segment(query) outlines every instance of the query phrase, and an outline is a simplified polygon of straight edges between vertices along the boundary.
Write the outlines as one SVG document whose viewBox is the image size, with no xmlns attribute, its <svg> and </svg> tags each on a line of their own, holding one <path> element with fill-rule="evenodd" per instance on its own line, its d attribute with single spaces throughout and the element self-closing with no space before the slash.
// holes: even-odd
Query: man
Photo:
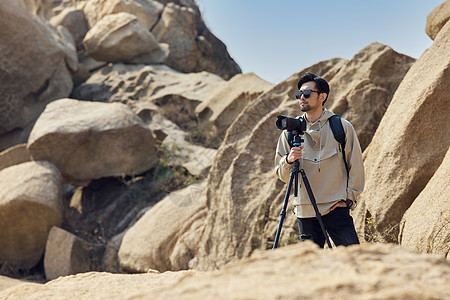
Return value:
<svg viewBox="0 0 450 300">
<path fill-rule="evenodd" d="M 277 176 L 284 182 L 288 182 L 293 162 L 299 159 L 300 169 L 304 169 L 312 188 L 325 228 L 336 246 L 345 245 L 360 244 L 349 209 L 356 206 L 355 197 L 364 190 L 364 172 L 361 148 L 354 129 L 350 122 L 341 119 L 346 136 L 345 152 L 341 148 L 341 144 L 336 141 L 328 121 L 334 114 L 323 107 L 328 97 L 329 91 L 329 85 L 325 79 L 308 72 L 299 79 L 298 86 L 300 97 L 298 101 L 304 118 L 307 122 L 306 132 L 303 136 L 304 141 L 301 147 L 290 147 L 288 140 L 288 131 L 283 131 L 278 141 L 275 158 Z M 311 240 L 323 248 L 325 239 L 306 190 L 299 175 L 299 184 L 298 195 L 294 200 L 294 212 L 297 217 L 300 241 Z M 349 175 L 347 179 L 347 172 L 342 153 L 345 153 Z"/>
</svg>

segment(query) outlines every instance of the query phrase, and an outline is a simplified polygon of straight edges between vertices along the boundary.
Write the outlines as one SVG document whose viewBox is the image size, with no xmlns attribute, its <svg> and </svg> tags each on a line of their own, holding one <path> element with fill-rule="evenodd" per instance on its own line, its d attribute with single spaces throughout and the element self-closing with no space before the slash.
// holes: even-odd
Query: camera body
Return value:
<svg viewBox="0 0 450 300">
<path fill-rule="evenodd" d="M 296 134 L 303 135 L 306 130 L 306 121 L 303 117 L 293 118 L 288 117 L 283 115 L 278 115 L 277 118 L 276 125 L 278 129 L 279 130 L 296 131 Z"/>
</svg>

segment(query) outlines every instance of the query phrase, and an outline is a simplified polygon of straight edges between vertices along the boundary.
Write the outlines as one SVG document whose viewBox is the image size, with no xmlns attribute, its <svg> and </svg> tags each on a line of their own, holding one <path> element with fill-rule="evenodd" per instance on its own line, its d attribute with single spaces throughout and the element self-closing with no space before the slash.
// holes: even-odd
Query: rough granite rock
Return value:
<svg viewBox="0 0 450 300">
<path fill-rule="evenodd" d="M 427 184 L 430 179 L 441 164 L 450 145 L 450 134 L 448 119 L 450 112 L 449 100 L 450 72 L 450 22 L 447 22 L 436 37 L 433 44 L 412 66 L 398 88 L 369 146 L 364 153 L 364 160 L 366 179 L 365 189 L 358 199 L 359 207 L 355 212 L 355 224 L 359 232 L 379 240 L 397 242 L 399 230 L 399 224 L 404 214 Z"/>
<path fill-rule="evenodd" d="M 437 256 L 412 253 L 398 246 L 390 245 L 364 245 L 338 248 L 332 251 L 323 251 L 309 241 L 275 250 L 256 253 L 251 257 L 211 272 L 186 271 L 140 274 L 87 273 L 64 277 L 44 284 L 21 284 L 0 292 L 0 298 L 12 300 L 19 299 L 39 300 L 44 299 L 66 299 L 70 298 L 83 299 L 348 299 L 352 300 L 371 299 L 404 299 L 419 300 L 446 299 L 450 298 L 450 263 Z"/>
<path fill-rule="evenodd" d="M 450 203 L 449 199 L 450 191 L 450 148 L 440 166 L 429 181 L 426 186 L 412 204 L 403 216 L 400 226 L 399 243 L 404 246 L 421 253 L 430 253 L 439 254 L 450 260 Z"/>
<path fill-rule="evenodd" d="M 0 265 L 5 264 L 16 270 L 21 269 L 28 269 L 34 267 L 42 257 L 49 232 L 51 227 L 60 225 L 62 221 L 62 184 L 60 172 L 52 163 L 40 161 L 32 161 L 9 167 L 0 171 Z"/>
<path fill-rule="evenodd" d="M 53 162 L 61 171 L 65 179 L 73 183 L 85 183 L 92 179 L 111 176 L 138 175 L 150 169 L 156 165 L 158 159 L 156 154 L 155 143 L 152 133 L 140 118 L 125 105 L 118 103 L 103 103 L 65 99 L 60 99 L 49 104 L 41 115 L 33 128 L 28 141 L 28 151 L 34 160 L 47 160 Z"/>
<path fill-rule="evenodd" d="M 87 54 L 91 57 L 99 61 L 118 62 L 132 63 L 155 64 L 164 62 L 168 55 L 168 46 L 157 42 L 151 33 L 138 21 L 137 17 L 129 13 L 122 12 L 116 14 L 108 15 L 103 18 L 92 27 L 87 33 L 83 40 L 83 44 Z"/>
<path fill-rule="evenodd" d="M 2 68 L 0 75 L 0 96 L 0 151 L 16 144 L 25 142 L 32 126 L 47 103 L 53 100 L 66 97 L 70 94 L 73 86 L 71 72 L 77 69 L 77 59 L 74 42 L 69 32 L 63 27 L 55 28 L 39 17 L 32 15 L 26 8 L 21 1 L 0 1 L 0 64 Z M 3 141 L 4 135 L 7 141 Z"/>
<path fill-rule="evenodd" d="M 450 1 L 448 0 L 447 0 L 433 10 L 427 17 L 427 21 L 425 30 L 428 36 L 434 41 L 436 37 L 439 32 L 442 28 L 450 19 Z"/>
</svg>

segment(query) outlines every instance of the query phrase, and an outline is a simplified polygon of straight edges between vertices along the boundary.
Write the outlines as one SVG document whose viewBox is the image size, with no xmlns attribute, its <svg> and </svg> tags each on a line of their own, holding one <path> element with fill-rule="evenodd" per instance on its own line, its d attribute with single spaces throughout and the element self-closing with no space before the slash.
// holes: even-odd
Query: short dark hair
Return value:
<svg viewBox="0 0 450 300">
<path fill-rule="evenodd" d="M 328 95 L 323 103 L 323 106 L 328 97 L 330 91 L 328 82 L 325 79 L 310 72 L 306 72 L 300 79 L 297 85 L 299 90 L 303 84 L 307 82 L 314 81 L 316 86 L 316 89 L 321 93 L 325 93 Z"/>
</svg>

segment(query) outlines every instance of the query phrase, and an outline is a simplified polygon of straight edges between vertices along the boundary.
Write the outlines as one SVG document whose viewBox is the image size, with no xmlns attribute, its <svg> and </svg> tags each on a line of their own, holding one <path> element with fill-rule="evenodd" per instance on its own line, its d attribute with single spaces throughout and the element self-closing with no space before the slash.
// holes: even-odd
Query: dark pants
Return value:
<svg viewBox="0 0 450 300">
<path fill-rule="evenodd" d="M 354 244 L 359 244 L 359 242 L 352 218 L 347 207 L 338 207 L 327 214 L 322 216 L 322 220 L 326 230 L 336 246 L 342 245 L 346 246 Z M 299 236 L 301 243 L 305 240 L 311 240 L 317 244 L 322 248 L 324 247 L 325 239 L 318 220 L 315 218 L 297 218 L 299 229 Z"/>
</svg>

